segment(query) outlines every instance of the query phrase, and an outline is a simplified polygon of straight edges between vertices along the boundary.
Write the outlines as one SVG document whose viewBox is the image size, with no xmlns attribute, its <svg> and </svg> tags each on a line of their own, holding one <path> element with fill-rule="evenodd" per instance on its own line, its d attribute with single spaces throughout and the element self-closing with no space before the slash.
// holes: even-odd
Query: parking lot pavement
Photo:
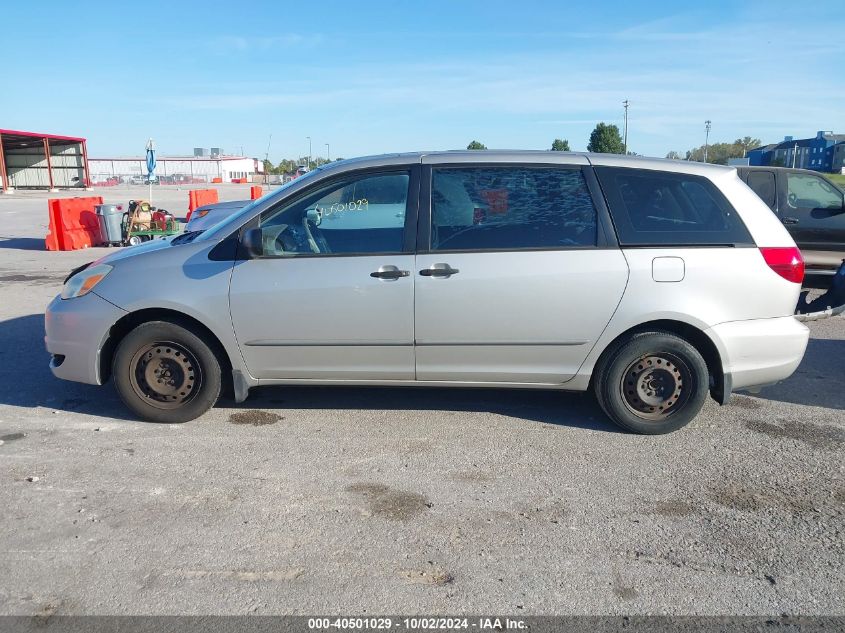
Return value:
<svg viewBox="0 0 845 633">
<path fill-rule="evenodd" d="M 588 396 L 549 392 L 347 388 L 279 388 L 258 390 L 242 405 L 226 402 L 196 421 L 176 426 L 131 421 L 110 385 L 100 388 L 53 380 L 43 346 L 43 310 L 69 269 L 97 256 L 92 252 L 49 253 L 42 250 L 47 217 L 44 197 L 0 197 L 0 574 L 0 614 L 270 613 L 513 613 L 843 614 L 845 554 L 845 319 L 812 323 L 813 337 L 803 364 L 791 379 L 756 396 L 735 395 L 725 408 L 710 402 L 692 426 L 668 436 L 644 437 L 617 432 Z"/>
</svg>

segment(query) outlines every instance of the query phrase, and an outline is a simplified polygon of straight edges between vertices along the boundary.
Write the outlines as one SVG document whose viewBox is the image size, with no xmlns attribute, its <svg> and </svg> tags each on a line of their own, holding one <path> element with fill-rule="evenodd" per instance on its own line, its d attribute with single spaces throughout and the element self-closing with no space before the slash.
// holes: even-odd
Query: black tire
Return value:
<svg viewBox="0 0 845 633">
<path fill-rule="evenodd" d="M 706 363 L 699 352 L 686 340 L 668 332 L 648 331 L 634 334 L 626 340 L 620 342 L 607 352 L 596 367 L 593 380 L 595 393 L 600 406 L 613 422 L 624 429 L 641 434 L 664 434 L 680 429 L 694 419 L 703 406 L 709 387 L 709 373 Z"/>
<path fill-rule="evenodd" d="M 195 419 L 213 407 L 220 396 L 222 379 L 220 363 L 208 343 L 178 324 L 164 321 L 153 321 L 139 325 L 125 336 L 116 349 L 113 361 L 113 377 L 117 391 L 126 406 L 141 418 L 152 422 L 179 423 Z"/>
</svg>

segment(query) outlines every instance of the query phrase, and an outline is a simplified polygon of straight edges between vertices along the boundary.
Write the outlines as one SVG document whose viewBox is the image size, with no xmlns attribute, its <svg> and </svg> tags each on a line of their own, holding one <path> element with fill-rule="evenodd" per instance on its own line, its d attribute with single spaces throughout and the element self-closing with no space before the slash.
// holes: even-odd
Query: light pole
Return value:
<svg viewBox="0 0 845 633">
<path fill-rule="evenodd" d="M 269 184 L 269 152 L 270 146 L 272 139 L 272 134 L 269 135 L 267 150 L 265 154 L 265 163 L 264 167 L 265 177 L 265 184 Z"/>
<path fill-rule="evenodd" d="M 627 99 L 623 101 L 624 111 L 624 125 L 623 148 L 623 153 L 627 156 L 627 144 L 628 122 L 628 112 L 629 102 Z"/>
<path fill-rule="evenodd" d="M 327 162 L 330 162 L 330 147 L 329 143 L 326 143 L 325 145 L 327 150 L 327 154 L 326 159 L 327 157 Z"/>
<path fill-rule="evenodd" d="M 309 146 L 308 157 L 308 165 L 307 165 L 309 172 L 311 168 L 312 144 L 311 138 L 309 135 L 307 138 Z"/>
<path fill-rule="evenodd" d="M 707 159 L 709 139 L 709 135 L 711 128 L 711 122 L 709 119 L 705 121 L 705 126 L 706 134 L 704 152 L 704 161 L 706 164 Z"/>
</svg>

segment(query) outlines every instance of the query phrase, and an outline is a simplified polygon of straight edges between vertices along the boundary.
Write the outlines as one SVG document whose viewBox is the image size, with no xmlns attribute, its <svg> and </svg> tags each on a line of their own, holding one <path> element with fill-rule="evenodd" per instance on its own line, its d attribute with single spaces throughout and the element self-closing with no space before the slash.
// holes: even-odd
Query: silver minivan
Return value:
<svg viewBox="0 0 845 633">
<path fill-rule="evenodd" d="M 731 168 L 684 162 L 576 153 L 487 151 L 397 154 L 342 161 L 317 169 L 252 203 L 211 228 L 115 252 L 72 273 L 46 312 L 46 344 L 56 377 L 100 385 L 112 377 L 123 402 L 147 421 L 182 422 L 201 416 L 228 388 L 241 403 L 252 387 L 267 385 L 366 385 L 496 387 L 593 391 L 606 416 L 630 431 L 652 434 L 674 431 L 694 419 L 708 394 L 723 405 L 734 390 L 755 388 L 787 378 L 802 361 L 809 330 L 793 317 L 804 272 L 800 253 L 782 224 Z"/>
</svg>

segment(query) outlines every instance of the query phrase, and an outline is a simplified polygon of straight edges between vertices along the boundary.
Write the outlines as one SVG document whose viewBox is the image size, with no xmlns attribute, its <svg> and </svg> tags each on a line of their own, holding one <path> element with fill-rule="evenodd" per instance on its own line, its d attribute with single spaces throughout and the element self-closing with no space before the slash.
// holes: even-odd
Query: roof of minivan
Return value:
<svg viewBox="0 0 845 633">
<path fill-rule="evenodd" d="M 764 171 L 787 172 L 794 172 L 805 173 L 815 175 L 826 176 L 827 174 L 820 172 L 803 168 L 798 168 L 779 166 L 738 165 L 735 167 L 739 170 L 748 171 Z"/>
<path fill-rule="evenodd" d="M 581 152 L 560 152 L 545 150 L 453 150 L 440 151 L 397 153 L 367 156 L 342 160 L 321 166 L 320 171 L 346 170 L 352 168 L 358 168 L 404 164 L 416 162 L 431 163 L 464 163 L 471 162 L 555 164 L 590 164 L 598 166 L 614 166 L 686 173 L 714 176 L 736 170 L 733 166 L 714 165 L 682 160 Z"/>
</svg>

